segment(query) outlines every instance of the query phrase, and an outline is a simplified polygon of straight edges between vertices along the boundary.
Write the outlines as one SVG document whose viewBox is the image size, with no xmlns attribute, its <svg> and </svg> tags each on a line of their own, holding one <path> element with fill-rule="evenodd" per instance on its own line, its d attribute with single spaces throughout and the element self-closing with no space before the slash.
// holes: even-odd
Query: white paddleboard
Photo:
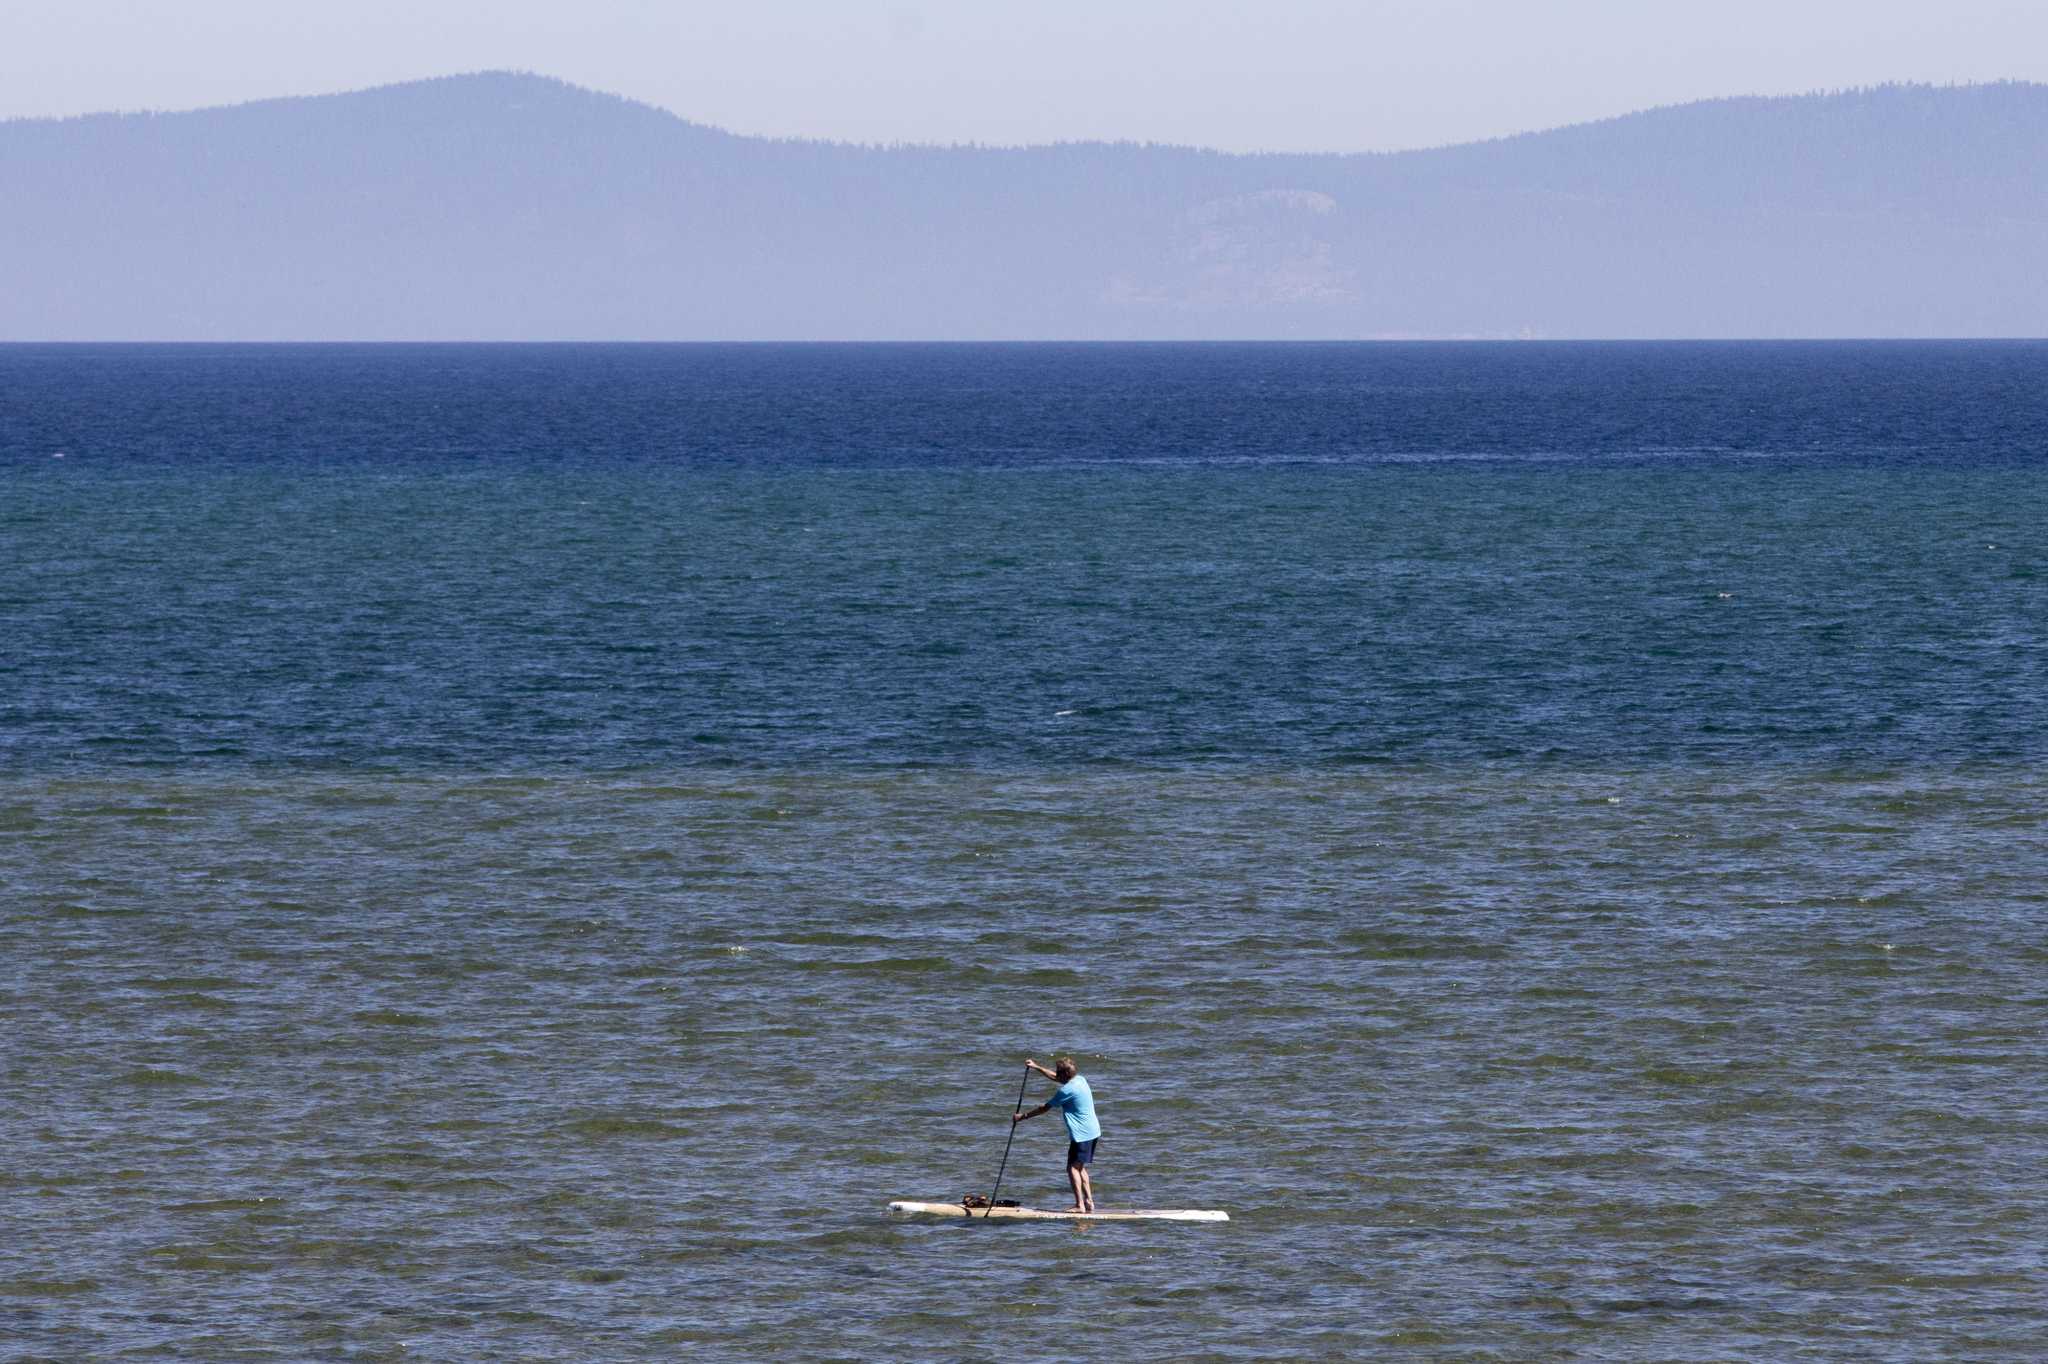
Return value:
<svg viewBox="0 0 2048 1364">
<path fill-rule="evenodd" d="M 1100 1210 L 1093 1212 L 1080 1212 L 999 1206 L 992 1209 L 968 1209 L 958 1202 L 945 1203 L 912 1201 L 893 1201 L 888 1206 L 889 1212 L 898 1214 L 998 1220 L 1148 1221 L 1203 1222 L 1226 1222 L 1231 1220 L 1223 1210 L 1165 1209 Z"/>
</svg>

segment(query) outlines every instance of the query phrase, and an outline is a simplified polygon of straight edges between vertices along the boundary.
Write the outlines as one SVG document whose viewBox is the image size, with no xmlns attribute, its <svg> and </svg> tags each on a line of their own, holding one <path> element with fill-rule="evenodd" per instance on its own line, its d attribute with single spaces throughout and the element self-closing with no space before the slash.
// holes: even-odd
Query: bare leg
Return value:
<svg viewBox="0 0 2048 1364">
<path fill-rule="evenodd" d="M 1096 1211 L 1092 1195 L 1092 1185 L 1089 1173 L 1086 1167 L 1077 1167 L 1078 1185 L 1077 1191 L 1088 1212 Z"/>
<path fill-rule="evenodd" d="M 1087 1176 L 1084 1167 L 1069 1164 L 1066 1169 L 1074 1199 L 1073 1211 L 1089 1211 L 1087 1189 Z"/>
</svg>

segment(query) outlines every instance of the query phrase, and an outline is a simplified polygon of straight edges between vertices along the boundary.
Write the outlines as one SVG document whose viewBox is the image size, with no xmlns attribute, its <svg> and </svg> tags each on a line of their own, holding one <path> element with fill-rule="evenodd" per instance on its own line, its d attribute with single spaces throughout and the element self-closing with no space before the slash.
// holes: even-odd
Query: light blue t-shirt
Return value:
<svg viewBox="0 0 2048 1364">
<path fill-rule="evenodd" d="M 1096 1118 L 1091 1088 L 1083 1076 L 1077 1076 L 1060 1086 L 1048 1101 L 1049 1106 L 1061 1112 L 1066 1124 L 1071 1142 L 1077 1143 L 1097 1139 L 1102 1133 Z"/>
</svg>

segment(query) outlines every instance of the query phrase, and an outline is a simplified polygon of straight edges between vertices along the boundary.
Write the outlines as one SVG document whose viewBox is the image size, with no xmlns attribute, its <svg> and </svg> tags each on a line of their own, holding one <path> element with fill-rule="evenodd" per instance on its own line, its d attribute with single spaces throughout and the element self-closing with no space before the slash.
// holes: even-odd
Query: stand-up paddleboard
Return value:
<svg viewBox="0 0 2048 1364">
<path fill-rule="evenodd" d="M 1162 1209 L 1101 1210 L 1093 1212 L 1078 1212 L 1000 1205 L 993 1208 L 969 1208 L 960 1202 L 893 1201 L 887 1209 L 894 1214 L 983 1219 L 1102 1221 L 1228 1222 L 1228 1213 L 1222 1210 Z"/>
</svg>

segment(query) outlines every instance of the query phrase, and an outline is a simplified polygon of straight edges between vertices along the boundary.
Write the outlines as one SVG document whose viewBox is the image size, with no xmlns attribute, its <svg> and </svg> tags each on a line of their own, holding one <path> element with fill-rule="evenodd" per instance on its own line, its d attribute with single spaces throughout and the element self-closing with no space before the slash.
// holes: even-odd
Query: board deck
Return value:
<svg viewBox="0 0 2048 1364">
<path fill-rule="evenodd" d="M 969 1210 L 958 1202 L 945 1203 L 912 1201 L 894 1201 L 887 1206 L 890 1213 L 962 1218 L 971 1216 L 977 1220 L 1004 1220 L 1141 1221 L 1226 1222 L 1230 1220 L 1227 1213 L 1221 1210 L 1177 1209 L 1107 1209 L 1089 1213 L 1019 1207 L 1001 1207 Z"/>
</svg>

